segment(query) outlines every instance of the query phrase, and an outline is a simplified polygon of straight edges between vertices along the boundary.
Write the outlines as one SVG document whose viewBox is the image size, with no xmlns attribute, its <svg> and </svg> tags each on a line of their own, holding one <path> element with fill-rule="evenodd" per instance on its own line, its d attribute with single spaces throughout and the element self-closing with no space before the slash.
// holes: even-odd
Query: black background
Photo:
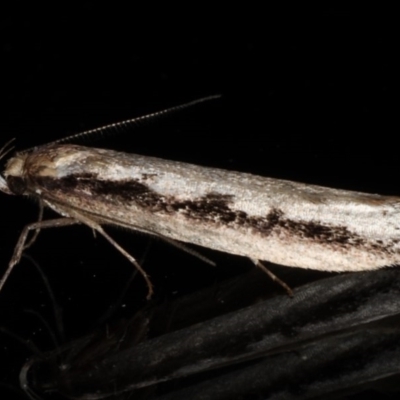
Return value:
<svg viewBox="0 0 400 400">
<path fill-rule="evenodd" d="M 1 144 L 14 137 L 17 150 L 39 145 L 73 133 L 144 114 L 212 94 L 222 94 L 221 99 L 141 127 L 132 132 L 110 138 L 90 138 L 84 144 L 263 175 L 353 190 L 398 195 L 397 96 L 397 45 L 391 23 L 371 12 L 363 14 L 328 7 L 322 10 L 264 10 L 260 8 L 226 9 L 223 13 L 199 3 L 188 8 L 162 9 L 155 5 L 147 10 L 98 4 L 87 0 L 75 8 L 17 4 L 0 15 L 0 96 L 2 104 L 0 123 Z M 132 266 L 101 238 L 94 239 L 91 231 L 83 226 L 43 231 L 29 253 L 43 268 L 63 309 L 67 337 L 76 337 L 87 331 L 115 299 L 131 273 Z M 214 269 L 162 243 L 154 242 L 146 255 L 144 265 L 154 281 L 156 293 L 154 301 L 163 301 L 222 281 L 253 268 L 249 262 L 238 257 L 202 250 L 219 264 Z M 37 321 L 25 310 L 34 309 L 50 319 L 49 301 L 37 272 L 27 260 L 15 268 L 0 297 L 1 326 L 46 348 L 53 347 Z M 5 270 L 20 231 L 25 224 L 35 220 L 37 213 L 34 201 L 3 194 L 0 201 L 0 271 Z M 28 355 L 21 345 L 2 336 L 0 381 L 6 385 L 15 385 L 20 367 Z M 148 243 L 148 238 L 111 228 L 109 233 L 140 259 Z M 137 278 L 118 313 L 145 305 L 146 288 L 142 279 Z M 292 286 L 309 278 L 305 271 L 277 267 L 273 269 Z M 266 290 L 277 290 L 266 282 Z M 11 397 L 11 389 L 0 386 Z"/>
</svg>

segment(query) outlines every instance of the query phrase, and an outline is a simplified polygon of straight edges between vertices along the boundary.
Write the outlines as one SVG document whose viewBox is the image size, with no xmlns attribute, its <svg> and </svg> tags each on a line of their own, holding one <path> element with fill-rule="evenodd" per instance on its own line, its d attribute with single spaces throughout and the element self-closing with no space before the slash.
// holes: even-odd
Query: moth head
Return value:
<svg viewBox="0 0 400 400">
<path fill-rule="evenodd" d="M 24 167 L 27 154 L 18 154 L 17 155 L 9 159 L 2 177 L 0 174 L 0 190 L 8 194 L 24 194 L 26 189 L 26 183 L 24 177 Z M 10 140 L 0 151 L 0 160 L 13 148 L 8 145 L 12 142 Z"/>
</svg>

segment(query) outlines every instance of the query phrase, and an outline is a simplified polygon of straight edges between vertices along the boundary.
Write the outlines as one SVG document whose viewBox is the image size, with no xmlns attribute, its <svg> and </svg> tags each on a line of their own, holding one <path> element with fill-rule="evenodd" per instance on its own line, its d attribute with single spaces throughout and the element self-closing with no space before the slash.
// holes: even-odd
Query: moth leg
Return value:
<svg viewBox="0 0 400 400">
<path fill-rule="evenodd" d="M 26 247 L 25 245 L 29 232 L 33 230 L 38 230 L 47 228 L 60 227 L 72 225 L 80 223 L 80 222 L 73 218 L 60 218 L 43 221 L 39 221 L 25 226 L 21 233 L 17 243 L 15 247 L 13 255 L 10 261 L 6 271 L 0 281 L 0 292 L 13 268 L 20 260 L 23 252 Z M 31 240 L 28 244 L 30 244 Z"/>
<path fill-rule="evenodd" d="M 251 259 L 252 262 L 259 268 L 269 276 L 272 280 L 276 282 L 284 288 L 289 296 L 293 298 L 293 292 L 291 288 L 283 281 L 273 273 L 259 260 L 255 259 Z"/>
<path fill-rule="evenodd" d="M 40 232 L 40 228 L 37 229 L 36 228 L 32 236 L 28 242 L 24 245 L 23 250 L 23 251 L 31 247 L 36 240 Z M 37 222 L 42 222 L 43 218 L 44 207 L 42 201 L 40 201 L 39 204 L 39 213 Z"/>
<path fill-rule="evenodd" d="M 148 275 L 145 271 L 133 256 L 132 256 L 125 250 L 113 239 L 104 231 L 100 225 L 95 226 L 92 224 L 92 228 L 100 234 L 111 244 L 123 255 L 135 266 L 142 275 L 146 282 L 148 289 L 147 299 L 151 298 L 154 292 L 153 290 L 153 286 L 150 279 Z"/>
<path fill-rule="evenodd" d="M 216 263 L 200 253 L 184 244 L 169 238 L 163 235 L 149 231 L 148 233 L 155 236 L 160 239 L 186 253 L 214 267 L 216 266 Z"/>
</svg>

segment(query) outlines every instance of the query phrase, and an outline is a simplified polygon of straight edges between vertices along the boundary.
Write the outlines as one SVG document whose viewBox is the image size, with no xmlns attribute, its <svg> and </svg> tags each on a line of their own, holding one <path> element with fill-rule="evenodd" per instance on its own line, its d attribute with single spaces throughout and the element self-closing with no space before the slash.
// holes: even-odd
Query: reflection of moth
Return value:
<svg viewBox="0 0 400 400">
<path fill-rule="evenodd" d="M 129 320 L 118 324 L 116 330 L 104 329 L 96 334 L 89 335 L 52 352 L 27 362 L 20 374 L 22 387 L 31 394 L 57 392 L 68 398 L 80 399 L 125 398 L 176 400 L 210 400 L 254 398 L 291 399 L 325 398 L 329 395 L 360 392 L 379 379 L 397 374 L 400 361 L 399 323 L 388 318 L 400 313 L 400 274 L 398 268 L 388 271 L 376 271 L 324 279 L 296 289 L 296 297 L 280 296 L 236 310 L 211 318 L 221 305 L 229 303 L 223 288 L 219 288 L 219 302 L 210 294 L 216 290 L 193 294 L 164 306 L 147 308 Z M 243 287 L 237 292 L 245 294 L 248 287 L 257 288 L 258 273 L 239 277 Z M 194 308 L 204 320 L 195 319 L 189 326 L 182 326 L 182 321 L 192 318 Z M 155 334 L 152 328 L 153 321 L 158 326 L 168 326 L 168 331 Z M 260 291 L 252 290 L 253 300 L 260 297 Z M 390 390 L 400 391 L 400 387 L 389 386 Z M 168 320 L 167 325 L 159 322 L 163 317 Z M 377 382 L 378 389 L 382 389 L 382 383 Z M 232 282 L 227 285 L 229 294 Z M 258 290 L 265 291 L 260 284 Z M 150 338 L 144 332 L 153 334 Z"/>
<path fill-rule="evenodd" d="M 32 196 L 64 217 L 55 220 L 41 221 L 27 226 L 21 236 L 8 269 L 0 284 L 0 290 L 12 268 L 19 261 L 29 230 L 83 223 L 103 236 L 138 268 L 146 280 L 151 296 L 152 286 L 146 273 L 131 255 L 119 246 L 103 229 L 104 224 L 116 225 L 158 236 L 166 240 L 190 243 L 250 258 L 256 262 L 264 259 L 281 265 L 330 271 L 353 271 L 370 270 L 400 263 L 400 198 L 352 192 L 274 179 L 108 150 L 54 143 L 17 154 L 9 160 L 0 183 L 0 189 L 6 193 Z M 129 125 L 131 121 L 110 126 Z M 189 104 L 207 100 L 201 99 Z"/>
</svg>

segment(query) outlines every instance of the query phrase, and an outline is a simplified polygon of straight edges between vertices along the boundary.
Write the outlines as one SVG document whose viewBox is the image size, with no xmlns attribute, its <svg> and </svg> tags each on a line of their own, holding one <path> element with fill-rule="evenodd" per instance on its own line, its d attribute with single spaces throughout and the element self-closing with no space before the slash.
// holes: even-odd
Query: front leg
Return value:
<svg viewBox="0 0 400 400">
<path fill-rule="evenodd" d="M 0 281 L 0 291 L 1 291 L 13 268 L 20 260 L 23 252 L 25 248 L 30 247 L 25 245 L 29 232 L 33 230 L 37 232 L 42 229 L 58 227 L 68 226 L 80 223 L 81 222 L 73 218 L 59 218 L 43 221 L 39 221 L 25 226 L 21 233 L 17 243 L 15 247 L 13 255 L 10 261 L 7 269 Z M 28 245 L 32 244 L 32 239 L 28 244 Z M 38 235 L 34 235 L 35 238 Z"/>
</svg>

